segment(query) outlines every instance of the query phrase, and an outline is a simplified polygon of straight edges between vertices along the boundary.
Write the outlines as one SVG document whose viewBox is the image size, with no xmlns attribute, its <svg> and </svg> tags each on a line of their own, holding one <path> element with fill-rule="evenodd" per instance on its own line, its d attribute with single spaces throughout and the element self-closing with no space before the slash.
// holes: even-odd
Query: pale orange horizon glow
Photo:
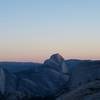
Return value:
<svg viewBox="0 0 100 100">
<path fill-rule="evenodd" d="M 10 53 L 6 54 L 1 54 L 0 59 L 0 61 L 11 61 L 26 62 L 37 62 L 41 63 L 42 61 L 42 63 L 47 59 L 53 54 L 57 53 L 61 54 L 64 58 L 65 60 L 70 59 L 82 59 L 82 60 L 86 59 L 95 60 L 99 60 L 100 59 L 100 55 L 95 54 L 97 53 L 94 53 L 90 52 L 92 53 L 88 52 L 90 53 L 86 52 L 74 52 L 76 51 L 72 52 L 71 49 L 69 52 L 68 50 L 65 52 L 61 51 L 53 52 L 55 51 L 49 52 L 45 53 L 47 52 L 43 53 L 42 52 L 38 53 L 39 52 L 35 53 L 33 51 L 33 55 L 32 53 L 20 54 L 22 53 L 15 55 L 17 54 L 10 54 L 12 53 L 8 54 Z"/>
</svg>

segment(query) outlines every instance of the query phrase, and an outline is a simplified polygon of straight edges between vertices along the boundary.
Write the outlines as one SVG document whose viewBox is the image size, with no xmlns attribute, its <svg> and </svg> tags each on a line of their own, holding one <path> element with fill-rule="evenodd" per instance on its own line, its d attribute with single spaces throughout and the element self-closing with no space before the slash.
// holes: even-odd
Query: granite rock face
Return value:
<svg viewBox="0 0 100 100">
<path fill-rule="evenodd" d="M 20 68 L 20 70 L 17 69 L 17 72 L 15 69 L 15 72 L 13 67 L 13 71 L 8 70 L 11 69 L 11 66 L 9 68 L 1 66 L 0 69 L 0 93 L 4 96 L 5 96 L 11 100 L 17 100 L 17 97 L 21 99 L 21 98 L 28 97 L 28 98 L 35 97 L 42 97 L 53 96 L 57 94 L 55 93 L 61 92 L 59 91 L 63 88 L 65 88 L 65 84 L 67 84 L 69 80 L 69 75 L 66 73 L 69 73 L 68 70 L 66 63 L 64 61 L 63 57 L 62 57 L 58 54 L 54 54 L 56 55 L 53 55 L 40 66 L 36 69 L 36 64 L 28 68 L 26 68 L 22 67 L 25 69 Z"/>
<path fill-rule="evenodd" d="M 65 93 L 56 99 L 59 100 L 100 100 L 100 94 L 99 96 L 100 92 L 100 61 L 82 61 L 76 66 L 78 67 L 73 68 L 72 72 L 71 70 L 71 75 L 69 83 L 69 87 L 70 91 L 66 93 Z"/>
<path fill-rule="evenodd" d="M 33 63 L 27 63 L 7 62 L 1 62 L 0 65 L 0 100 L 100 100 L 100 61 L 82 60 L 64 60 L 64 59 L 61 55 L 57 54 L 53 54 L 49 59 L 45 60 L 43 64 Z"/>
<path fill-rule="evenodd" d="M 98 80 L 91 82 L 81 86 L 74 90 L 69 92 L 70 93 L 66 93 L 57 98 L 56 100 L 100 100 L 100 81 L 96 81 Z"/>
</svg>

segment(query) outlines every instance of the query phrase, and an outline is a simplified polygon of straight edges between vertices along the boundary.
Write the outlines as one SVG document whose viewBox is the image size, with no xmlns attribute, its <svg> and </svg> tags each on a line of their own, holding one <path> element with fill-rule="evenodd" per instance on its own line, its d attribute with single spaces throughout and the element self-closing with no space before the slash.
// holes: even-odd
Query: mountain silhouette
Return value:
<svg viewBox="0 0 100 100">
<path fill-rule="evenodd" d="M 91 98 L 95 98 L 95 100 L 99 100 L 100 98 L 99 96 L 100 92 L 100 84 L 99 86 L 100 80 L 100 61 L 84 60 L 79 60 L 75 59 L 65 60 L 59 53 L 52 55 L 49 59 L 45 60 L 43 64 L 36 63 L 12 62 L 0 62 L 0 100 L 75 100 L 94 100 Z"/>
</svg>

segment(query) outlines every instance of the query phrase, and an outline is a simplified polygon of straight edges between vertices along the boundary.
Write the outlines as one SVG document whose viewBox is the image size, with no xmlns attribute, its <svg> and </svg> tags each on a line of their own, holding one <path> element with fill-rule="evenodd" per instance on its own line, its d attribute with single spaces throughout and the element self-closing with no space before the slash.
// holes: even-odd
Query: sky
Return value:
<svg viewBox="0 0 100 100">
<path fill-rule="evenodd" d="M 42 62 L 46 59 L 51 55 L 55 53 L 60 53 L 66 59 L 100 59 L 100 0 L 0 0 L 0 61 L 27 61 L 38 62 Z"/>
</svg>

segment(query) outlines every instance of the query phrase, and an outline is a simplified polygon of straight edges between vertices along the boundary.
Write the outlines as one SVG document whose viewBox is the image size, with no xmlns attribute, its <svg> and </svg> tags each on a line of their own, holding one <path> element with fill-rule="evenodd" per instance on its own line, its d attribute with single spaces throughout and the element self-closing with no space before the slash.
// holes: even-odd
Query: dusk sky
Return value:
<svg viewBox="0 0 100 100">
<path fill-rule="evenodd" d="M 69 58 L 78 59 L 100 59 L 100 0 L 0 0 L 0 61 L 24 61 L 41 62 L 48 58 L 51 55 L 55 53 L 60 53 L 66 59 L 71 59 Z"/>
</svg>

